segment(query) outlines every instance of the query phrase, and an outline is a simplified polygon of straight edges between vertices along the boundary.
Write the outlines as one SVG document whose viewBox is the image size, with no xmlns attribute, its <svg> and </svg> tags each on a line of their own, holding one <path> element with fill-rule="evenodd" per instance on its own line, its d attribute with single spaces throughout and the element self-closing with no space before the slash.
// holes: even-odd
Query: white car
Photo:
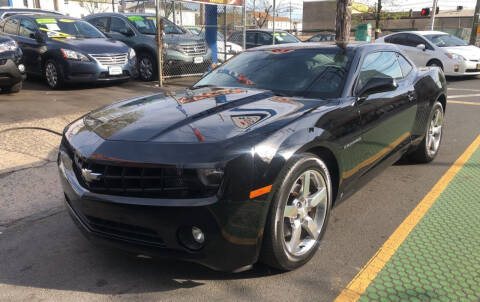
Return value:
<svg viewBox="0 0 480 302">
<path fill-rule="evenodd" d="M 395 44 L 406 53 L 407 56 L 418 66 L 437 66 L 443 69 L 444 73 L 448 76 L 480 75 L 480 48 L 472 45 L 469 45 L 459 38 L 444 32 L 436 31 L 410 31 L 391 34 L 380 38 L 375 41 L 378 43 L 391 43 Z"/>
</svg>

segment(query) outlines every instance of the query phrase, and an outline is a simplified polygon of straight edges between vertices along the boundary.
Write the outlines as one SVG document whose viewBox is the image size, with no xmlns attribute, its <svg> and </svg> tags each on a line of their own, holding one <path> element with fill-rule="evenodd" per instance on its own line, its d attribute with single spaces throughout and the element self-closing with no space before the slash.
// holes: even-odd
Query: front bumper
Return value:
<svg viewBox="0 0 480 302">
<path fill-rule="evenodd" d="M 75 83 L 82 82 L 101 82 L 124 81 L 137 76 L 136 58 L 128 60 L 126 64 L 120 65 L 122 73 L 118 75 L 109 75 L 109 66 L 104 66 L 93 60 L 89 62 L 85 62 L 69 60 L 63 60 L 63 69 L 65 82 Z"/>
<path fill-rule="evenodd" d="M 234 202 L 214 196 L 209 198 L 173 200 L 116 196 L 93 193 L 82 187 L 74 170 L 72 160 L 61 146 L 58 162 L 62 186 L 64 190 L 67 208 L 74 221 L 87 237 L 95 242 L 115 247 L 132 253 L 158 257 L 169 257 L 199 263 L 215 270 L 232 271 L 252 264 L 257 261 L 260 250 L 264 222 L 261 217 L 264 217 L 265 203 L 257 200 L 248 200 L 240 202 Z M 179 241 L 179 236 L 182 229 L 191 229 L 192 225 L 198 227 L 205 233 L 205 245 L 199 250 L 191 250 Z"/>
<path fill-rule="evenodd" d="M 22 81 L 26 79 L 26 74 L 20 71 L 18 67 L 21 64 L 19 60 L 16 62 L 10 58 L 4 59 L 0 59 L 0 86 L 10 86 Z"/>
<path fill-rule="evenodd" d="M 450 60 L 449 61 L 445 63 L 444 70 L 446 75 L 449 76 L 459 76 L 476 75 L 480 75 L 480 61 L 468 61 L 460 60 L 456 61 Z"/>
<path fill-rule="evenodd" d="M 187 65 L 194 66 L 206 64 L 211 62 L 212 58 L 212 53 L 210 49 L 209 49 L 203 54 L 196 55 L 192 54 L 189 55 L 179 51 L 171 49 L 167 49 L 165 57 L 165 63 L 172 65 Z M 200 60 L 201 57 L 201 63 L 196 63 L 200 61 L 194 61 L 196 60 Z"/>
</svg>

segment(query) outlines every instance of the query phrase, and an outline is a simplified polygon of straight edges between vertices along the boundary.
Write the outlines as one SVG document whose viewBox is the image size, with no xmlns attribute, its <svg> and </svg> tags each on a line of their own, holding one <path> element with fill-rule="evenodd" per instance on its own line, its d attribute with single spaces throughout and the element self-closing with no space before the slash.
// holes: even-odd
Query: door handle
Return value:
<svg viewBox="0 0 480 302">
<path fill-rule="evenodd" d="M 416 99 L 415 97 L 415 93 L 413 92 L 408 92 L 407 95 L 408 100 L 411 102 L 415 100 Z"/>
</svg>

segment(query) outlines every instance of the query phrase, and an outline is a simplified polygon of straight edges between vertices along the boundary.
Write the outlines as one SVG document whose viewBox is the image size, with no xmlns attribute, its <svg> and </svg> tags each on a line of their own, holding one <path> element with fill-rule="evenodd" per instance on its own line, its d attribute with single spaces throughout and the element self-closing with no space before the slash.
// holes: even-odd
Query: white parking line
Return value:
<svg viewBox="0 0 480 302">
<path fill-rule="evenodd" d="M 474 97 L 479 97 L 480 95 L 480 94 L 466 94 L 464 95 L 449 95 L 448 98 L 449 99 L 461 98 Z"/>
<path fill-rule="evenodd" d="M 472 89 L 460 88 L 448 88 L 448 90 L 452 90 L 465 91 L 469 91 L 480 92 L 480 90 L 476 89 Z"/>
</svg>

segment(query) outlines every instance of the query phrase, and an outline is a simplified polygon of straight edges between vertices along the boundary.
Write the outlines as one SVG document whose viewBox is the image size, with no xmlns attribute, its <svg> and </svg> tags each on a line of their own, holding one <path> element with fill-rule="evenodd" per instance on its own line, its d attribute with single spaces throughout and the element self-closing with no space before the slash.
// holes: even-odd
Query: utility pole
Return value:
<svg viewBox="0 0 480 302">
<path fill-rule="evenodd" d="M 477 1 L 473 18 L 472 29 L 470 39 L 470 43 L 471 45 L 475 45 L 476 43 L 478 27 L 479 27 L 479 23 L 480 5 L 480 0 L 477 0 Z"/>
<path fill-rule="evenodd" d="M 438 2 L 438 0 L 433 0 L 433 10 L 431 20 L 431 25 L 430 29 L 433 30 L 434 30 L 434 26 L 436 13 Z"/>
<path fill-rule="evenodd" d="M 290 21 L 290 34 L 292 31 L 292 5 L 291 0 L 290 1 L 290 19 L 289 17 Z"/>
<path fill-rule="evenodd" d="M 351 13 L 349 7 L 351 4 L 350 0 L 337 0 L 336 19 L 336 45 L 342 48 L 346 47 L 348 43 L 350 38 L 351 20 Z"/>
<path fill-rule="evenodd" d="M 275 44 L 275 23 L 276 7 L 276 0 L 273 0 L 273 14 L 272 19 L 273 23 L 272 27 L 273 31 L 273 36 L 272 43 Z M 268 24 L 268 19 L 267 20 L 267 26 Z M 268 18 L 268 16 L 266 17 Z"/>
<path fill-rule="evenodd" d="M 157 48 L 158 58 L 157 62 L 158 62 L 157 68 L 158 70 L 158 74 L 159 86 L 163 88 L 163 21 L 161 18 L 160 0 L 156 0 L 156 9 L 157 37 Z M 165 6 L 164 8 L 164 13 L 165 11 Z"/>
<path fill-rule="evenodd" d="M 380 28 L 380 16 L 382 7 L 381 0 L 378 0 L 377 5 L 376 17 L 375 24 L 375 39 L 377 39 L 379 38 Z"/>
<path fill-rule="evenodd" d="M 115 0 L 112 0 L 112 12 L 115 12 Z"/>
</svg>

